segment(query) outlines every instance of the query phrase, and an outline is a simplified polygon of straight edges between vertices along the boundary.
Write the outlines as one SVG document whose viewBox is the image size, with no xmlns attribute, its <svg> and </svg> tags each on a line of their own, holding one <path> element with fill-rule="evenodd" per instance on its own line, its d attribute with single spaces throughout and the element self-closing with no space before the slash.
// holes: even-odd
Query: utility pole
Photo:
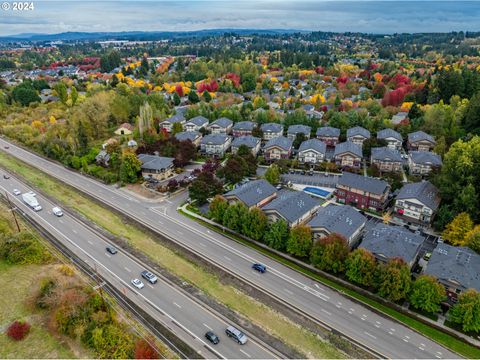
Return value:
<svg viewBox="0 0 480 360">
<path fill-rule="evenodd" d="M 22 232 L 21 231 L 19 224 L 17 220 L 15 212 L 12 204 L 9 198 L 8 193 L 9 192 L 5 191 L 5 195 L 14 219 L 17 229 L 18 233 Z"/>
</svg>

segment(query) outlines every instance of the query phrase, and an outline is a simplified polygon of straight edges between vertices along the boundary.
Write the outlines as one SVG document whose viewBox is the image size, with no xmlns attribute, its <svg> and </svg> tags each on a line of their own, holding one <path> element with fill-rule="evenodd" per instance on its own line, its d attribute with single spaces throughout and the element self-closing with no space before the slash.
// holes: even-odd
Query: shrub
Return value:
<svg viewBox="0 0 480 360">
<path fill-rule="evenodd" d="M 16 341 L 19 341 L 23 339 L 28 333 L 30 329 L 30 325 L 28 322 L 20 321 L 15 321 L 8 327 L 6 332 L 7 336 Z"/>
<path fill-rule="evenodd" d="M 146 340 L 142 339 L 138 339 L 135 344 L 135 359 L 156 359 L 160 358 L 159 353 L 159 352 L 155 347 L 150 344 L 153 343 L 153 339 L 149 339 L 148 343 Z"/>
<path fill-rule="evenodd" d="M 52 258 L 51 255 L 46 248 L 42 246 L 40 242 L 31 233 L 24 232 L 5 237 L 0 239 L 0 258 L 5 260 L 9 264 L 41 264 L 49 262 Z"/>
<path fill-rule="evenodd" d="M 44 278 L 46 279 L 42 279 L 39 291 L 35 301 L 36 306 L 42 309 L 50 308 L 50 304 L 49 300 L 56 286 L 56 284 L 54 280 L 49 278 Z"/>
</svg>

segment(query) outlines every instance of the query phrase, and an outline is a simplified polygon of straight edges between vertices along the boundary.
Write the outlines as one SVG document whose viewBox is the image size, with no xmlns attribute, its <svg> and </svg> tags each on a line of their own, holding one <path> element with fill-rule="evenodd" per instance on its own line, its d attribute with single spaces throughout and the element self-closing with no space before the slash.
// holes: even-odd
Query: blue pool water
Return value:
<svg viewBox="0 0 480 360">
<path fill-rule="evenodd" d="M 331 192 L 322 189 L 311 187 L 305 187 L 303 190 L 303 191 L 317 195 L 323 197 L 327 197 L 330 193 Z"/>
</svg>

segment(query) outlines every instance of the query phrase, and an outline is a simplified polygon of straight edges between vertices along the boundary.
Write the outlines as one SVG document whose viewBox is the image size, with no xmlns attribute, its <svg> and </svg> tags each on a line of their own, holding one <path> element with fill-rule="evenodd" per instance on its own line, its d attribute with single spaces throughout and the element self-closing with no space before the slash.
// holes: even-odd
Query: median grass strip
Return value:
<svg viewBox="0 0 480 360">
<path fill-rule="evenodd" d="M 242 315 L 293 348 L 311 358 L 345 358 L 344 354 L 312 332 L 306 330 L 283 316 L 269 307 L 259 302 L 232 286 L 223 284 L 217 276 L 205 270 L 164 246 L 160 244 L 147 234 L 136 227 L 125 224 L 121 217 L 92 201 L 72 188 L 63 184 L 46 174 L 0 151 L 0 164 L 11 171 L 15 172 L 49 195 L 75 210 L 116 236 L 126 238 L 132 246 L 148 255 L 151 259 L 174 274 L 191 283 L 216 300 Z"/>
<path fill-rule="evenodd" d="M 347 288 L 340 284 L 322 276 L 319 274 L 302 267 L 293 262 L 278 255 L 264 248 L 233 234 L 221 233 L 225 236 L 229 237 L 266 255 L 285 265 L 302 273 L 314 279 L 356 299 L 377 309 L 412 328 L 448 348 L 467 358 L 480 358 L 480 349 L 474 346 L 468 344 L 446 333 L 425 324 L 411 317 L 401 313 L 372 299 Z M 192 216 L 180 210 L 182 214 L 217 232 L 221 232 L 217 227 Z"/>
</svg>

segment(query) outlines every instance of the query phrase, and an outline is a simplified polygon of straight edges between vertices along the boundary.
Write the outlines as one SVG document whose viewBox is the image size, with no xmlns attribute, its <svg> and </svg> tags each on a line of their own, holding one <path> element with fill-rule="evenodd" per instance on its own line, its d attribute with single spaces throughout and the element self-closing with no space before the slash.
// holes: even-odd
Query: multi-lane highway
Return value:
<svg viewBox="0 0 480 360">
<path fill-rule="evenodd" d="M 141 222 L 155 231 L 168 237 L 212 263 L 228 271 L 242 280 L 256 286 L 261 290 L 277 299 L 281 299 L 310 317 L 326 324 L 364 345 L 389 358 L 457 358 L 456 354 L 401 324 L 378 314 L 331 289 L 251 249 L 228 238 L 209 230 L 192 220 L 177 213 L 175 204 L 168 200 L 161 203 L 154 203 L 140 199 L 112 186 L 108 186 L 77 173 L 14 145 L 0 138 L 0 149 L 92 196 L 105 204 L 122 211 L 126 215 Z M 260 262 L 266 264 L 268 271 L 264 274 L 252 272 L 250 267 L 253 262 Z"/>
<path fill-rule="evenodd" d="M 57 217 L 52 212 L 52 208 L 57 205 L 52 203 L 39 194 L 35 195 L 43 208 L 40 212 L 35 212 L 22 202 L 21 196 L 13 195 L 13 189 L 17 189 L 24 193 L 32 190 L 11 175 L 9 179 L 3 179 L 4 171 L 0 171 L 0 191 L 3 195 L 7 192 L 11 202 L 23 212 L 28 213 L 31 218 L 46 231 L 64 244 L 71 251 L 90 266 L 96 269 L 99 275 L 108 281 L 143 309 L 166 326 L 172 329 L 174 333 L 203 357 L 210 358 L 274 358 L 278 356 L 255 340 L 249 334 L 250 340 L 244 345 L 239 345 L 225 335 L 225 330 L 228 325 L 237 325 L 229 323 L 204 305 L 192 299 L 182 290 L 173 285 L 165 279 L 159 276 L 159 281 L 153 285 L 141 278 L 141 271 L 146 270 L 145 265 L 130 255 L 120 251 L 113 255 L 106 252 L 106 247 L 111 244 L 100 234 L 75 218 L 74 214 L 66 213 L 61 217 Z M 203 335 L 209 330 L 214 331 L 220 338 L 220 343 L 216 345 L 210 344 Z M 142 279 L 145 286 L 142 290 L 136 288 L 130 283 L 133 278 Z"/>
</svg>

